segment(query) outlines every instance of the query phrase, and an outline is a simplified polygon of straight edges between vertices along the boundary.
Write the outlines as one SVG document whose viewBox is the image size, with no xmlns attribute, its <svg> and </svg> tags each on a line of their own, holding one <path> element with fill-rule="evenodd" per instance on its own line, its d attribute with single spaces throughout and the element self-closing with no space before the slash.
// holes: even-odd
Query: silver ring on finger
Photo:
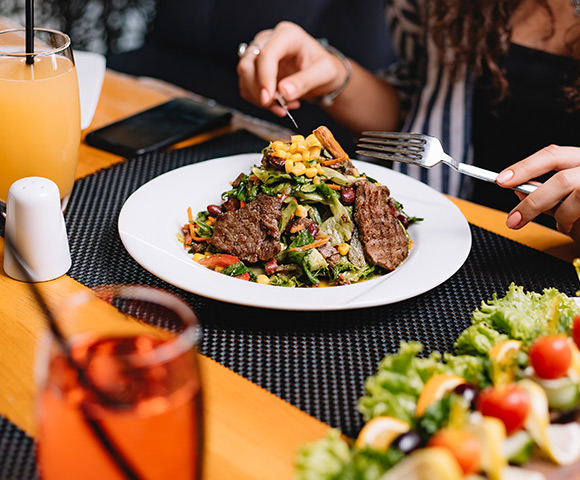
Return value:
<svg viewBox="0 0 580 480">
<path fill-rule="evenodd" d="M 248 53 L 255 55 L 259 55 L 261 51 L 261 47 L 257 44 L 251 43 L 250 44 L 244 43 L 240 43 L 238 47 L 238 55 L 241 59 L 246 53 Z"/>
</svg>

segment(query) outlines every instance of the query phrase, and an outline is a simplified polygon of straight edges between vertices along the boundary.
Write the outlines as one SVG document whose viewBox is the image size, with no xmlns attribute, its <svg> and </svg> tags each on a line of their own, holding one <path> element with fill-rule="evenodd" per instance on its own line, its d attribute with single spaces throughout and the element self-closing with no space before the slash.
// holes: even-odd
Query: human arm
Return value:
<svg viewBox="0 0 580 480">
<path fill-rule="evenodd" d="M 301 100 L 311 100 L 334 91 L 342 85 L 348 73 L 339 57 L 328 51 L 300 27 L 288 22 L 281 22 L 274 29 L 263 31 L 257 34 L 252 44 L 259 46 L 260 54 L 246 53 L 240 60 L 238 67 L 240 90 L 243 98 L 255 104 L 269 109 L 276 114 L 281 116 L 285 113 L 275 102 L 274 94 L 278 91 L 283 95 L 291 109 L 298 108 Z M 365 130 L 396 130 L 399 124 L 399 103 L 397 93 L 393 87 L 351 60 L 352 68 L 352 76 L 345 88 L 330 107 L 325 107 L 332 116 L 354 132 Z"/>
<path fill-rule="evenodd" d="M 500 186 L 509 188 L 531 180 L 549 172 L 556 172 L 552 177 L 527 196 L 519 193 L 520 203 L 509 213 L 506 224 L 509 228 L 517 229 L 521 228 L 540 214 L 544 212 L 554 216 L 559 231 L 569 234 L 576 242 L 580 244 L 580 147 L 566 147 L 551 145 L 500 172 L 496 181 Z"/>
</svg>

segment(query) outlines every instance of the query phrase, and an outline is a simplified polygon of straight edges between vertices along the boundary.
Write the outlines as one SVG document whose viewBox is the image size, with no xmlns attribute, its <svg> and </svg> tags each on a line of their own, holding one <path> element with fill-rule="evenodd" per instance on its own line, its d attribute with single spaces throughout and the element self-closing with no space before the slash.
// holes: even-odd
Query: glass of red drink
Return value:
<svg viewBox="0 0 580 480">
<path fill-rule="evenodd" d="M 195 314 L 184 300 L 168 292 L 150 287 L 127 285 L 97 287 L 95 296 L 86 291 L 66 299 L 54 315 L 66 341 L 64 345 L 52 334 L 47 334 L 40 343 L 37 358 L 38 410 L 38 439 L 37 458 L 41 479 L 195 479 L 201 479 L 203 431 L 201 380 L 195 348 L 200 339 L 200 328 Z"/>
</svg>

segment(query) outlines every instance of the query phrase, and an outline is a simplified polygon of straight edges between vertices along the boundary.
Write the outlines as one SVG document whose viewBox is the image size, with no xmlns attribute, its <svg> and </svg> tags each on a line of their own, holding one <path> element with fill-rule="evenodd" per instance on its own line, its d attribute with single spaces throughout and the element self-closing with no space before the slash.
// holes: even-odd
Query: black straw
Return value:
<svg viewBox="0 0 580 480">
<path fill-rule="evenodd" d="M 26 36 L 26 63 L 31 66 L 34 62 L 34 56 L 32 55 L 34 52 L 34 4 L 33 0 L 26 0 L 26 6 L 25 10 L 26 20 L 25 24 Z"/>
</svg>

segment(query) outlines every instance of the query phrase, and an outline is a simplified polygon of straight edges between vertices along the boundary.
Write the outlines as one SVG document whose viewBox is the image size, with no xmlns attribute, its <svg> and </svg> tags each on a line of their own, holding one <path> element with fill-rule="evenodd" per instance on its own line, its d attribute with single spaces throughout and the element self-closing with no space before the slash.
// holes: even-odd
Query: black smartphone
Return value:
<svg viewBox="0 0 580 480">
<path fill-rule="evenodd" d="M 208 104 L 186 97 L 174 99 L 88 133 L 86 137 L 87 144 L 115 154 L 129 158 L 166 147 L 201 133 L 227 124 L 230 120 L 232 113 L 230 109 L 215 103 Z"/>
</svg>

